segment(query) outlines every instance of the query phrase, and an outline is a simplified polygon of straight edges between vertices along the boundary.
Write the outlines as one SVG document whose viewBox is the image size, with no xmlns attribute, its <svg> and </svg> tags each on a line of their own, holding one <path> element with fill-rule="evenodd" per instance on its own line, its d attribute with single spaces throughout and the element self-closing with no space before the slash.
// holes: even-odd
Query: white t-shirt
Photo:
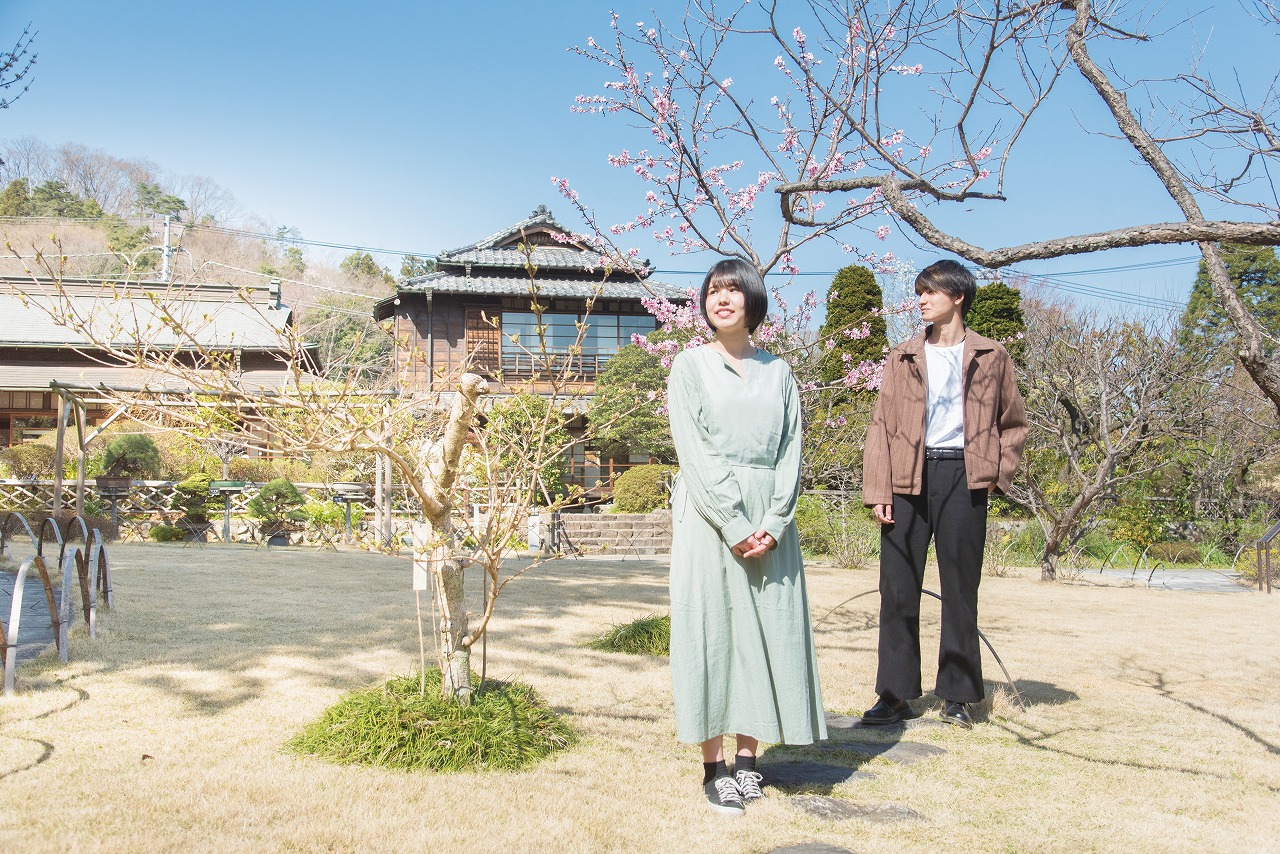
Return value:
<svg viewBox="0 0 1280 854">
<path fill-rule="evenodd" d="M 926 447 L 937 448 L 964 448 L 962 369 L 964 341 L 949 347 L 935 346 L 926 342 L 924 346 L 927 375 L 926 428 Z"/>
</svg>

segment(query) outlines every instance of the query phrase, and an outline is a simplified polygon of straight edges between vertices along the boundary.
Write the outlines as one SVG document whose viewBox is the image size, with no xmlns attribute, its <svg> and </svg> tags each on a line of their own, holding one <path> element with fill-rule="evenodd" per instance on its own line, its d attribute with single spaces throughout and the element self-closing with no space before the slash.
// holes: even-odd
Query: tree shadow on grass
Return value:
<svg viewBox="0 0 1280 854">
<path fill-rule="evenodd" d="M 1222 712 L 1207 708 L 1192 701 L 1175 696 L 1175 689 L 1169 685 L 1163 672 L 1147 671 L 1148 678 L 1138 684 L 1155 691 L 1167 699 L 1190 710 L 1223 723 L 1240 733 L 1272 755 L 1280 755 L 1280 747 Z"/>
</svg>

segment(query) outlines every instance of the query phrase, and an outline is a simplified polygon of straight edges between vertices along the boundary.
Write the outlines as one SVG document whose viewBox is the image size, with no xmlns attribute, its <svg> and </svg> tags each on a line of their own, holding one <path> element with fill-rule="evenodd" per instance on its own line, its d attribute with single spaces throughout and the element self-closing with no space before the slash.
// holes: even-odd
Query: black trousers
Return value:
<svg viewBox="0 0 1280 854">
<path fill-rule="evenodd" d="M 919 621 L 927 548 L 933 538 L 940 574 L 941 632 L 935 693 L 943 699 L 958 702 L 980 702 L 984 697 L 977 619 L 977 601 L 986 535 L 988 491 L 968 489 L 963 459 L 925 460 L 921 495 L 893 495 L 893 524 L 881 526 L 880 612 L 877 693 L 907 700 L 922 696 Z"/>
</svg>

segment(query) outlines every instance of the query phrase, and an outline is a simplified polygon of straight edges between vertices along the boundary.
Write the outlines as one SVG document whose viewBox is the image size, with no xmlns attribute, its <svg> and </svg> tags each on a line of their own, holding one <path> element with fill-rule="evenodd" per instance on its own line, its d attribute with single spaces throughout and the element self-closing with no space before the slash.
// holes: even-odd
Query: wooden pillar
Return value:
<svg viewBox="0 0 1280 854">
<path fill-rule="evenodd" d="M 87 465 L 87 436 L 88 432 L 87 415 L 87 408 L 82 402 L 76 401 L 75 407 L 77 435 L 77 456 L 76 475 L 75 508 L 76 515 L 84 516 L 84 506 L 85 484 Z"/>
<path fill-rule="evenodd" d="M 65 434 L 73 403 L 62 391 L 58 389 L 59 403 L 59 413 L 56 439 L 54 475 L 52 506 L 52 513 L 56 519 L 62 508 L 62 496 L 65 442 Z"/>
</svg>

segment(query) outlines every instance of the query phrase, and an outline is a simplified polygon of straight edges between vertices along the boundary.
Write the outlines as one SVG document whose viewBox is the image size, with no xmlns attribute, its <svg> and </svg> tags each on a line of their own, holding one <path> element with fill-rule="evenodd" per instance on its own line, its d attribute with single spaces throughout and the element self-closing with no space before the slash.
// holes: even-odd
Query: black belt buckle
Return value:
<svg viewBox="0 0 1280 854">
<path fill-rule="evenodd" d="M 964 450 L 961 448 L 926 448 L 925 457 L 932 460 L 960 460 L 964 459 Z"/>
</svg>

